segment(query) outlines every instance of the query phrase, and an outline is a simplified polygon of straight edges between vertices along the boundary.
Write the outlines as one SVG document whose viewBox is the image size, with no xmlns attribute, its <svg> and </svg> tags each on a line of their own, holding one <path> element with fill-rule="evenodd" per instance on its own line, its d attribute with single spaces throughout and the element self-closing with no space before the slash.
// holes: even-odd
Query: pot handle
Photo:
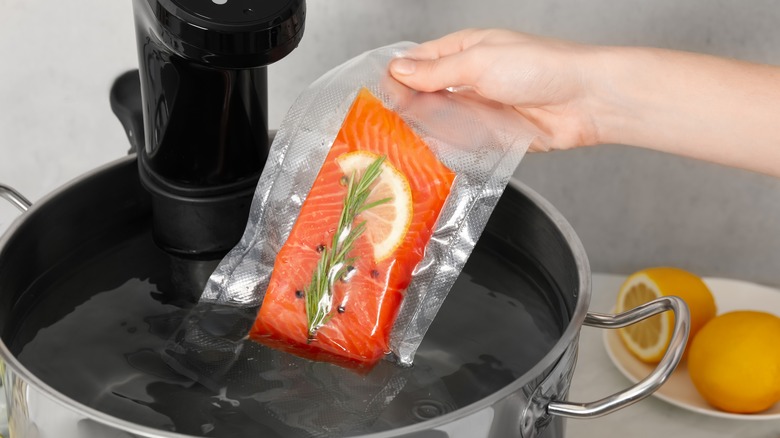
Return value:
<svg viewBox="0 0 780 438">
<path fill-rule="evenodd" d="M 690 314 L 687 306 L 681 298 L 674 296 L 661 297 L 623 313 L 615 315 L 596 313 L 588 313 L 583 324 L 588 326 L 611 329 L 624 327 L 671 309 L 675 314 L 672 338 L 665 354 L 653 372 L 630 388 L 597 401 L 586 403 L 555 401 L 550 402 L 547 407 L 548 414 L 571 418 L 592 418 L 602 416 L 637 402 L 652 394 L 668 379 L 679 363 L 683 355 L 690 328 Z"/>
<path fill-rule="evenodd" d="M 31 207 L 32 203 L 28 200 L 16 190 L 6 185 L 0 184 L 0 198 L 4 198 L 16 207 L 23 212 L 27 211 Z"/>
</svg>

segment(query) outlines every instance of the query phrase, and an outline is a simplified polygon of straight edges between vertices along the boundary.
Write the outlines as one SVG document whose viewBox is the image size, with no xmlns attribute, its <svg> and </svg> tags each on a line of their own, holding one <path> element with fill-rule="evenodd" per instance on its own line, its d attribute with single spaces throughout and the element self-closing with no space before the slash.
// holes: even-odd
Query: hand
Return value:
<svg viewBox="0 0 780 438">
<path fill-rule="evenodd" d="M 390 72 L 400 82 L 423 92 L 462 86 L 471 87 L 483 97 L 509 105 L 547 134 L 547 148 L 562 149 L 605 143 L 633 145 L 747 169 L 780 177 L 780 130 L 776 129 L 780 108 L 780 67 L 746 62 L 693 53 L 652 48 L 591 46 L 533 36 L 505 30 L 465 30 L 414 47 L 404 57 L 391 61 Z"/>
<path fill-rule="evenodd" d="M 587 46 L 503 30 L 472 30 L 462 31 L 416 46 L 399 59 L 394 60 L 390 65 L 391 74 L 399 81 L 412 88 L 422 91 L 436 91 L 450 87 L 468 86 L 485 98 L 513 106 L 519 113 L 534 123 L 548 135 L 550 149 L 563 149 L 599 143 L 598 130 L 590 113 L 586 90 L 591 86 L 584 72 L 587 56 L 596 50 Z"/>
</svg>

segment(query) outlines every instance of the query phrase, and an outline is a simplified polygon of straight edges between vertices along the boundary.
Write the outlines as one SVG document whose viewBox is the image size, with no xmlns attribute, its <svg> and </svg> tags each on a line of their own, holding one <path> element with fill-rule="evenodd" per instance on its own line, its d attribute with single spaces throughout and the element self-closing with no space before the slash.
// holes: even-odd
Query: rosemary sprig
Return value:
<svg viewBox="0 0 780 438">
<path fill-rule="evenodd" d="M 371 163 L 360 178 L 356 177 L 356 172 L 352 172 L 348 179 L 343 208 L 330 246 L 322 249 L 320 258 L 313 274 L 311 282 L 305 289 L 305 303 L 308 325 L 308 337 L 310 342 L 315 338 L 317 330 L 328 322 L 332 318 L 333 296 L 333 287 L 336 281 L 348 278 L 358 257 L 349 255 L 353 245 L 361 234 L 365 231 L 366 221 L 354 224 L 356 217 L 362 212 L 391 201 L 390 197 L 367 203 L 373 184 L 381 173 L 381 166 L 386 157 L 382 156 Z"/>
</svg>

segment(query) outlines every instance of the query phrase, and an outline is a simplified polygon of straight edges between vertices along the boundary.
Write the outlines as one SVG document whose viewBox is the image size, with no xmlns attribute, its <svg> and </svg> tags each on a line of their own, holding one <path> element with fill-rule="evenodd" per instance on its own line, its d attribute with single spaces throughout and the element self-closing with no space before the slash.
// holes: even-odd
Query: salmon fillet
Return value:
<svg viewBox="0 0 780 438">
<path fill-rule="evenodd" d="M 416 266 L 422 258 L 438 217 L 454 181 L 455 174 L 441 163 L 425 143 L 405 123 L 397 114 L 387 108 L 366 89 L 362 89 L 353 103 L 304 203 L 288 238 L 276 257 L 273 271 L 262 304 L 250 333 L 250 338 L 262 344 L 313 360 L 325 361 L 352 368 L 370 368 L 389 351 L 389 337 L 399 308 Z M 345 175 L 336 159 L 353 151 L 366 151 L 382 157 L 406 178 L 411 192 L 412 217 L 405 235 L 391 255 L 378 261 L 374 260 L 372 244 L 364 234 L 356 240 L 349 255 L 355 259 L 347 281 L 336 281 L 332 289 L 332 310 L 327 321 L 313 334 L 309 332 L 303 291 L 310 283 L 324 247 L 332 241 L 344 205 L 347 189 L 344 183 Z"/>
</svg>

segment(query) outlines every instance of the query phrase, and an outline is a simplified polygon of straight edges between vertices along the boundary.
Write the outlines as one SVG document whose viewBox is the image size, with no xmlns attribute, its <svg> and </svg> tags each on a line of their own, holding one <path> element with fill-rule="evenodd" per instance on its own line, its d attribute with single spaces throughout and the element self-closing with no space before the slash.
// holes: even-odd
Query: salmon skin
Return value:
<svg viewBox="0 0 780 438">
<path fill-rule="evenodd" d="M 309 359 L 329 362 L 351 368 L 369 369 L 389 352 L 389 337 L 406 289 L 411 281 L 414 268 L 422 258 L 440 212 L 451 190 L 455 174 L 441 163 L 429 148 L 396 113 L 388 109 L 366 89 L 361 89 L 352 105 L 304 203 L 288 238 L 278 253 L 263 301 L 249 336 L 253 341 Z M 348 277 L 333 282 L 331 309 L 321 325 L 312 332 L 307 315 L 305 295 L 325 248 L 332 243 L 347 196 L 346 175 L 338 163 L 339 156 L 360 150 L 381 157 L 406 178 L 411 195 L 411 217 L 405 234 L 390 255 L 375 261 L 373 244 L 364 233 L 357 238 L 348 256 L 350 262 Z"/>
</svg>

